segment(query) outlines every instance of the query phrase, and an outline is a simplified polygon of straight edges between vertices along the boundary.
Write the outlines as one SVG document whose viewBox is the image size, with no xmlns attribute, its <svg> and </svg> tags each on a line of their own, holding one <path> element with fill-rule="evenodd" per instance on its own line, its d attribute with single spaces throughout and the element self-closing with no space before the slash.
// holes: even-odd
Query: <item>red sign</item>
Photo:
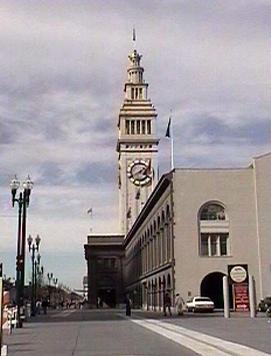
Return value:
<svg viewBox="0 0 271 356">
<path fill-rule="evenodd" d="M 234 289 L 234 301 L 235 311 L 249 311 L 249 297 L 248 284 L 246 283 L 238 283 L 233 285 Z"/>
</svg>

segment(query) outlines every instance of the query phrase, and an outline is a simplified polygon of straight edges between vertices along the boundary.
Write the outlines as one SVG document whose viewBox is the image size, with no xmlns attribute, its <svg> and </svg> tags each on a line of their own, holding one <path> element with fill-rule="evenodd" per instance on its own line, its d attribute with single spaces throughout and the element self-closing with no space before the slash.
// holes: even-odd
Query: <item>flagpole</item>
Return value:
<svg viewBox="0 0 271 356">
<path fill-rule="evenodd" d="M 172 113 L 172 109 L 171 111 L 171 115 L 170 113 L 171 121 L 171 125 L 170 129 L 171 129 L 170 135 L 171 141 L 171 170 L 175 169 L 174 168 L 174 142 L 173 127 Z"/>
</svg>

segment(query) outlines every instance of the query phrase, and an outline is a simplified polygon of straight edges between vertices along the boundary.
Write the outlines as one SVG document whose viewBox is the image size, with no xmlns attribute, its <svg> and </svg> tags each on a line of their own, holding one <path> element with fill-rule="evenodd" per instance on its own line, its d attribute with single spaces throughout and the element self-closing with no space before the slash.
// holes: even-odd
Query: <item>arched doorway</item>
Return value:
<svg viewBox="0 0 271 356">
<path fill-rule="evenodd" d="M 201 296 L 205 296 L 210 298 L 214 303 L 215 304 L 215 308 L 222 308 L 224 307 L 223 298 L 223 278 L 224 274 L 220 272 L 214 272 L 205 276 L 202 281 L 200 286 Z M 230 289 L 230 307 L 232 307 L 232 294 Z"/>
</svg>

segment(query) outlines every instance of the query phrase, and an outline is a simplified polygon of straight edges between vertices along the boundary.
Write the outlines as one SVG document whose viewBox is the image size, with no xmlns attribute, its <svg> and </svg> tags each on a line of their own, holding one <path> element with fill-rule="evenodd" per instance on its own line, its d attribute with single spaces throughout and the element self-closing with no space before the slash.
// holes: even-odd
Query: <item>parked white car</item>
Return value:
<svg viewBox="0 0 271 356">
<path fill-rule="evenodd" d="M 214 304 L 212 300 L 208 297 L 194 296 L 196 297 L 194 297 L 186 302 L 186 307 L 188 312 L 193 311 L 191 312 L 204 311 L 213 312 L 214 308 Z"/>
</svg>

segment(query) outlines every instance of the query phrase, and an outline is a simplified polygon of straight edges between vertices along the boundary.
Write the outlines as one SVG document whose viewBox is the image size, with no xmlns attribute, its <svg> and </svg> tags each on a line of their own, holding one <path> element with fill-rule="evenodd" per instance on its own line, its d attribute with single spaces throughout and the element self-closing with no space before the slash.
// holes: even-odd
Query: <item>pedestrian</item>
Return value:
<svg viewBox="0 0 271 356">
<path fill-rule="evenodd" d="M 8 328 L 8 334 L 11 335 L 14 327 L 14 325 L 16 322 L 16 314 L 15 310 L 14 312 L 15 308 L 11 306 L 13 305 L 9 305 L 7 311 Z"/>
<path fill-rule="evenodd" d="M 41 308 L 42 304 L 40 300 L 37 300 L 36 305 L 36 312 L 39 316 Z"/>
<path fill-rule="evenodd" d="M 132 304 L 131 300 L 127 294 L 125 300 L 126 312 L 126 316 L 131 316 L 131 308 Z"/>
<path fill-rule="evenodd" d="M 44 316 L 46 313 L 47 315 L 47 308 L 49 303 L 48 302 L 47 298 L 44 298 L 42 301 L 42 307 Z"/>
<path fill-rule="evenodd" d="M 167 313 L 167 309 L 169 313 L 169 316 L 172 316 L 171 309 L 171 301 L 170 294 L 167 292 L 164 297 L 164 314 L 166 317 Z"/>
<path fill-rule="evenodd" d="M 175 307 L 177 315 L 181 316 L 182 314 L 183 316 L 184 306 L 184 301 L 182 297 L 181 297 L 179 293 L 177 293 L 175 299 Z"/>
</svg>

